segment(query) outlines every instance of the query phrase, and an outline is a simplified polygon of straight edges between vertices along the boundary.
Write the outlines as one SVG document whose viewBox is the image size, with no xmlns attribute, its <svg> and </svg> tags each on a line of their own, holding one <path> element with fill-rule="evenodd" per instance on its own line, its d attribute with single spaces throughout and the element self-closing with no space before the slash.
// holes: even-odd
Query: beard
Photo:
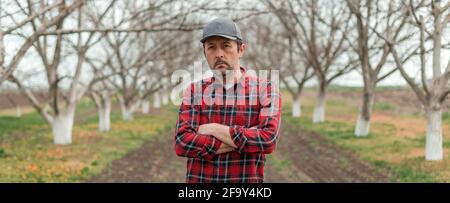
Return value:
<svg viewBox="0 0 450 203">
<path fill-rule="evenodd" d="M 230 81 L 230 82 L 234 81 L 234 80 L 236 73 L 236 72 L 233 66 L 232 66 L 227 62 L 223 60 L 219 59 L 214 63 L 214 65 L 212 71 L 215 78 L 222 82 L 222 84 L 224 84 L 225 86 L 226 81 Z"/>
<path fill-rule="evenodd" d="M 228 69 L 228 71 L 233 70 L 235 69 L 227 62 L 223 60 L 219 59 L 220 60 L 217 60 L 214 64 L 213 70 L 222 72 L 224 74 Z"/>
</svg>

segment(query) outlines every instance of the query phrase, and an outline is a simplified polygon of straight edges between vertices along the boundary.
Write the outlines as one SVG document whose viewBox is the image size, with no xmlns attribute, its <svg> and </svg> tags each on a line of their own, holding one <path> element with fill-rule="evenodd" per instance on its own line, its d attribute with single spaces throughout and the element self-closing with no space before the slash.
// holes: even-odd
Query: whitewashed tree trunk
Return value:
<svg viewBox="0 0 450 203">
<path fill-rule="evenodd" d="M 67 111 L 66 112 L 62 112 L 54 117 L 52 123 L 51 123 L 53 135 L 54 137 L 54 144 L 64 145 L 71 144 L 72 142 L 72 131 L 74 119 L 74 115 L 75 109 L 74 107 L 68 107 Z"/>
<path fill-rule="evenodd" d="M 13 105 L 15 107 L 16 113 L 16 117 L 21 117 L 21 109 L 20 105 L 15 102 L 11 97 L 12 96 L 8 95 L 5 97 L 8 99 L 12 106 Z M 1 59 L 0 57 L 0 62 L 1 60 Z M 0 47 L 1 49 L 1 44 Z M 2 56 L 0 55 L 1 58 Z M 1 63 L 0 64 L 1 66 Z"/>
<path fill-rule="evenodd" d="M 21 109 L 20 105 L 16 105 L 16 117 L 21 117 L 22 113 L 21 115 Z"/>
<path fill-rule="evenodd" d="M 150 102 L 146 100 L 142 102 L 142 113 L 147 114 L 150 112 Z"/>
<path fill-rule="evenodd" d="M 361 107 L 360 111 L 356 125 L 355 130 L 355 136 L 366 136 L 369 134 L 370 130 L 370 123 L 371 115 L 373 110 L 374 96 L 373 91 L 374 93 L 374 88 L 365 93 L 364 92 L 362 108 Z"/>
<path fill-rule="evenodd" d="M 169 94 L 166 92 L 163 93 L 162 103 L 164 106 L 168 105 L 169 101 Z"/>
<path fill-rule="evenodd" d="M 111 102 L 111 94 L 107 91 L 100 92 L 102 93 L 91 92 L 91 97 L 95 103 L 98 113 L 98 118 L 99 118 L 98 122 L 98 127 L 100 132 L 106 132 L 110 130 L 110 126 Z"/>
<path fill-rule="evenodd" d="M 134 116 L 133 118 L 133 112 L 128 108 L 123 111 L 122 112 L 122 116 L 124 121 L 129 121 L 133 120 Z"/>
<path fill-rule="evenodd" d="M 107 132 L 110 130 L 111 124 L 110 126 L 111 121 L 110 117 L 111 111 L 111 100 L 109 96 L 107 96 L 103 98 L 103 105 L 98 109 L 99 117 L 99 131 L 103 132 Z"/>
<path fill-rule="evenodd" d="M 122 114 L 122 119 L 125 121 L 130 121 L 134 119 L 134 115 L 133 115 L 136 110 L 137 110 L 140 105 L 141 107 L 141 102 L 139 101 L 132 103 L 127 106 L 123 103 L 125 102 L 120 102 Z"/>
<path fill-rule="evenodd" d="M 161 106 L 161 96 L 159 92 L 156 92 L 154 95 L 153 107 L 157 109 L 159 109 Z"/>
<path fill-rule="evenodd" d="M 119 95 L 118 97 L 121 109 L 122 119 L 122 120 L 127 121 L 133 120 L 133 112 L 131 112 L 131 108 L 129 107 L 132 105 L 126 105 L 125 100 L 122 96 Z"/>
<path fill-rule="evenodd" d="M 299 95 L 298 97 L 294 99 L 292 106 L 292 116 L 297 118 L 301 116 L 301 101 Z"/>
<path fill-rule="evenodd" d="M 325 113 L 326 99 L 326 95 L 325 91 L 319 91 L 317 99 L 317 102 L 314 109 L 313 116 L 313 123 L 317 123 L 324 122 L 325 120 Z"/>
<path fill-rule="evenodd" d="M 358 117 L 358 118 L 355 129 L 355 135 L 359 137 L 363 137 L 368 135 L 370 128 L 370 120 L 367 120 L 364 116 L 360 114 Z"/>
<path fill-rule="evenodd" d="M 127 107 L 123 104 L 121 104 L 122 119 L 125 121 L 128 121 L 133 120 L 133 112 L 130 110 L 133 110 L 129 107 Z"/>
<path fill-rule="evenodd" d="M 442 128 L 441 124 L 442 120 L 442 114 L 441 109 L 435 110 L 437 109 L 427 110 L 427 120 L 426 151 L 426 155 L 425 153 L 426 160 L 433 161 L 439 161 L 443 159 L 443 147 Z"/>
</svg>

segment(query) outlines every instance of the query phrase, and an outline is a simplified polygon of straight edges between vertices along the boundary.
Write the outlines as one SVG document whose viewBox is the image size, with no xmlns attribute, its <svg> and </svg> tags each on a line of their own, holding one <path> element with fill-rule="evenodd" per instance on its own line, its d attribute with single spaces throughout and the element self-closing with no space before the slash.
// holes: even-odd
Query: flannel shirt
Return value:
<svg viewBox="0 0 450 203">
<path fill-rule="evenodd" d="M 246 70 L 241 67 L 242 76 L 238 82 L 228 89 L 218 80 L 214 76 L 191 84 L 183 94 L 183 101 L 180 107 L 176 126 L 175 139 L 175 151 L 178 156 L 188 157 L 187 163 L 186 182 L 191 183 L 204 182 L 259 183 L 263 182 L 264 174 L 265 154 L 269 154 L 274 150 L 279 137 L 279 133 L 281 105 L 281 98 L 277 84 L 272 86 L 270 81 L 265 80 L 246 74 Z M 218 123 L 229 127 L 229 132 L 234 143 L 238 148 L 234 151 L 221 154 L 215 154 L 223 142 L 210 135 L 197 133 L 199 126 L 208 123 Z"/>
</svg>

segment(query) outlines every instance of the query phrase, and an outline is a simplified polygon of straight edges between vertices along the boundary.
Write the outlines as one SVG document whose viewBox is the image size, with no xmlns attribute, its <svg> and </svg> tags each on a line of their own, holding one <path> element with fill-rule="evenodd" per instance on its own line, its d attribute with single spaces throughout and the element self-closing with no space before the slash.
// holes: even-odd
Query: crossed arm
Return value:
<svg viewBox="0 0 450 203">
<path fill-rule="evenodd" d="M 175 135 L 175 150 L 177 155 L 192 158 L 199 158 L 207 160 L 213 159 L 215 155 L 235 151 L 239 153 L 270 153 L 274 150 L 278 137 L 278 132 L 280 123 L 281 99 L 278 94 L 274 96 L 280 101 L 275 104 L 268 101 L 262 102 L 260 112 L 258 119 L 259 121 L 256 126 L 250 127 L 235 125 L 228 126 L 216 123 L 211 123 L 199 125 L 200 121 L 200 111 L 197 106 L 193 105 L 193 101 L 189 104 L 181 104 Z M 191 99 L 194 97 L 187 97 L 187 99 Z"/>
<path fill-rule="evenodd" d="M 233 151 L 241 153 L 270 153 L 274 150 L 278 137 L 278 130 L 280 122 L 280 112 L 272 116 L 259 115 L 259 125 L 252 127 L 248 127 L 236 125 L 228 126 L 215 123 L 211 123 L 200 125 L 196 127 L 195 123 L 199 123 L 199 111 L 188 106 L 183 106 L 180 112 L 179 118 L 177 122 L 177 129 L 175 137 L 175 152 L 180 156 L 210 160 L 216 155 Z"/>
<path fill-rule="evenodd" d="M 215 123 L 211 123 L 207 124 L 199 125 L 199 129 L 197 133 L 210 135 L 221 141 L 222 141 L 222 143 L 216 153 L 217 154 L 227 153 L 235 150 L 238 148 L 234 142 L 233 141 L 230 134 L 230 127 L 228 126 Z M 256 129 L 256 125 L 255 127 L 249 128 L 252 129 Z"/>
</svg>

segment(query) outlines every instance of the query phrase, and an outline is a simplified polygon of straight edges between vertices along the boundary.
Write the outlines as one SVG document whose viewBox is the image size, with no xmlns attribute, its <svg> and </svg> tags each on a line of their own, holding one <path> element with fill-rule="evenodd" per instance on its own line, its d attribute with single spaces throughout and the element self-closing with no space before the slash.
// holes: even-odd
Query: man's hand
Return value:
<svg viewBox="0 0 450 203">
<path fill-rule="evenodd" d="M 217 154 L 227 153 L 235 150 L 236 149 L 224 143 L 222 143 L 216 153 Z"/>
<path fill-rule="evenodd" d="M 202 134 L 213 135 L 217 130 L 217 125 L 219 124 L 213 123 L 207 123 L 209 124 L 204 124 L 199 126 L 198 133 Z"/>
<path fill-rule="evenodd" d="M 224 143 L 236 149 L 237 147 L 232 140 L 230 135 L 229 132 L 229 126 L 227 126 L 215 123 L 207 123 L 209 124 L 204 124 L 199 126 L 198 133 L 203 134 L 211 135 L 220 140 Z"/>
</svg>

